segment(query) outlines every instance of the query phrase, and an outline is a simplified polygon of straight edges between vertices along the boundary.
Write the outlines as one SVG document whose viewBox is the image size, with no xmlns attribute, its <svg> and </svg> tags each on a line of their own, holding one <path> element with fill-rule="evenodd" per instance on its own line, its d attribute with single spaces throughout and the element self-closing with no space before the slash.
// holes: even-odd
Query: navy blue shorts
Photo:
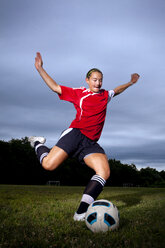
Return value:
<svg viewBox="0 0 165 248">
<path fill-rule="evenodd" d="M 81 162 L 84 158 L 84 157 L 90 154 L 95 153 L 100 153 L 105 154 L 105 153 L 102 147 L 96 142 L 90 139 L 80 132 L 80 130 L 75 128 L 70 128 L 68 129 L 67 129 L 63 132 L 62 133 L 59 140 L 56 145 L 57 146 L 64 150 L 69 156 L 70 157 L 77 157 Z"/>
</svg>

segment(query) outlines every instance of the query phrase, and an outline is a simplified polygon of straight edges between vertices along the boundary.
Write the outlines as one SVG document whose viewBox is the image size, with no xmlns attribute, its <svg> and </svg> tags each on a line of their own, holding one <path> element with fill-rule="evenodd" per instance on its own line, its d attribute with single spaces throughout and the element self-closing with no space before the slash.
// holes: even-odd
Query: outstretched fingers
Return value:
<svg viewBox="0 0 165 248">
<path fill-rule="evenodd" d="M 38 71 L 43 65 L 43 63 L 41 55 L 38 51 L 36 54 L 35 61 L 35 66 Z"/>
</svg>

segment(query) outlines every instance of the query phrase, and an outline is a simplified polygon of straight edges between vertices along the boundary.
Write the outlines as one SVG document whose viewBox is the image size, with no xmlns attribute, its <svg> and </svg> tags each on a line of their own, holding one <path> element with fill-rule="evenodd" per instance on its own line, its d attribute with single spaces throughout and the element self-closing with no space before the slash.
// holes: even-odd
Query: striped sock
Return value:
<svg viewBox="0 0 165 248">
<path fill-rule="evenodd" d="M 103 189 L 104 186 L 106 182 L 106 180 L 102 178 L 102 177 L 98 175 L 94 175 L 89 182 L 84 191 L 79 207 L 77 211 L 78 215 L 79 214 L 83 213 L 87 211 L 88 207 L 99 195 Z"/>
<path fill-rule="evenodd" d="M 50 149 L 41 143 L 37 141 L 36 143 L 35 141 L 35 146 L 34 144 L 36 155 L 37 153 L 37 157 L 41 164 L 42 164 L 42 161 L 45 156 L 47 156 L 50 151 Z"/>
</svg>

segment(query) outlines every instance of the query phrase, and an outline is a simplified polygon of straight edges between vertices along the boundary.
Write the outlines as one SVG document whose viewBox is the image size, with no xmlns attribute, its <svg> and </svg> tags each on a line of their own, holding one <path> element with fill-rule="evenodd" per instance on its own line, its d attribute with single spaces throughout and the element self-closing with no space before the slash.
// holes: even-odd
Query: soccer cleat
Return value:
<svg viewBox="0 0 165 248">
<path fill-rule="evenodd" d="M 77 214 L 75 211 L 74 218 L 73 216 L 74 221 L 85 221 L 85 218 L 86 212 L 85 212 L 81 214 Z"/>
<path fill-rule="evenodd" d="M 46 140 L 44 137 L 40 137 L 32 136 L 28 138 L 28 142 L 29 141 L 31 146 L 34 147 L 36 141 L 41 142 L 39 143 L 43 144 L 47 141 Z"/>
</svg>

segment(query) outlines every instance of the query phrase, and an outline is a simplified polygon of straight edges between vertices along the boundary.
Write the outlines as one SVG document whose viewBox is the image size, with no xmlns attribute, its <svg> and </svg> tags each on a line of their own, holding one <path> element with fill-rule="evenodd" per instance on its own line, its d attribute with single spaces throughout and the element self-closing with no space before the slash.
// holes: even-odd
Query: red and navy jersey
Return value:
<svg viewBox="0 0 165 248">
<path fill-rule="evenodd" d="M 103 89 L 98 93 L 94 93 L 90 91 L 90 90 L 83 87 L 79 88 L 72 88 L 64 86 L 60 86 L 62 91 L 62 94 L 58 96 L 61 100 L 65 100 L 70 102 L 73 103 L 75 108 L 77 112 L 76 117 L 72 122 L 70 126 L 70 128 L 77 128 L 86 136 L 92 140 L 93 140 L 97 141 L 100 137 L 103 127 L 106 115 L 106 111 L 108 102 L 109 102 L 114 95 L 114 91 L 113 90 L 109 91 L 107 91 Z"/>
</svg>

